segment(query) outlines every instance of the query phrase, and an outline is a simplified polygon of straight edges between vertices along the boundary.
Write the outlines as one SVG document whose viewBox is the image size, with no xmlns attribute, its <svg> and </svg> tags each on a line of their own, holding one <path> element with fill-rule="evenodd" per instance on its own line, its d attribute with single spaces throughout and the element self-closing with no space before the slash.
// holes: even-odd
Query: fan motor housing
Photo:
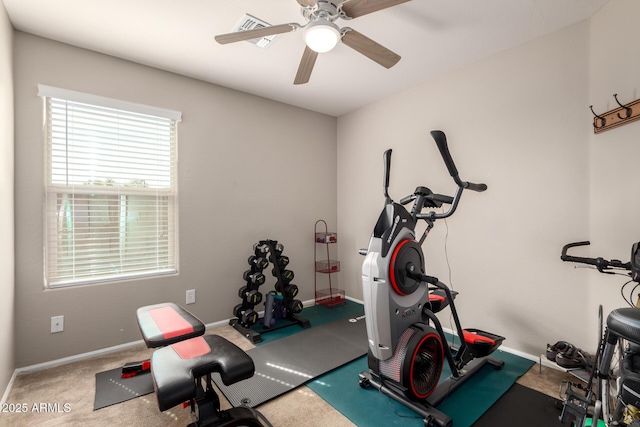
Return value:
<svg viewBox="0 0 640 427">
<path fill-rule="evenodd" d="M 437 387 L 442 371 L 445 356 L 442 340 L 437 331 L 429 325 L 418 323 L 406 329 L 399 339 L 393 356 L 387 360 L 379 361 L 369 356 L 369 367 L 379 375 L 398 384 L 407 398 L 416 401 L 424 400 L 430 396 Z"/>
<path fill-rule="evenodd" d="M 332 22 L 336 20 L 341 15 L 339 11 L 339 6 L 341 3 L 333 1 L 318 0 L 316 7 L 310 8 L 306 7 L 302 7 L 301 10 L 303 17 L 309 21 L 313 21 L 321 17 L 327 19 Z"/>
</svg>

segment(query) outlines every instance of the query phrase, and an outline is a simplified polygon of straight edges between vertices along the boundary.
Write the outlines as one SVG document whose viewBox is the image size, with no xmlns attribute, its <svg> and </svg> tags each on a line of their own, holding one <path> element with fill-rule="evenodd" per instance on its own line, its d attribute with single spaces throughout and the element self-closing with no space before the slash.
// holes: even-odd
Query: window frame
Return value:
<svg viewBox="0 0 640 427">
<path fill-rule="evenodd" d="M 51 289 L 109 282 L 121 282 L 146 277 L 177 274 L 179 258 L 178 243 L 178 124 L 182 118 L 181 112 L 123 101 L 44 85 L 38 85 L 38 95 L 43 98 L 44 113 L 43 136 L 45 147 L 43 216 L 44 220 L 44 285 L 46 289 Z M 168 155 L 170 188 L 146 188 L 146 185 L 94 185 L 90 182 L 81 184 L 53 182 L 52 140 L 51 121 L 49 105 L 50 99 L 59 100 L 115 110 L 117 114 L 140 114 L 170 121 L 169 130 L 166 135 L 169 139 Z M 136 199 L 131 200 L 131 196 L 149 196 L 137 198 L 138 203 L 159 202 L 164 204 L 166 199 L 167 206 L 151 208 L 156 226 L 164 220 L 168 235 L 166 247 L 168 263 L 165 268 L 148 268 L 143 271 L 117 271 L 112 274 L 84 275 L 79 278 L 62 278 L 51 276 L 58 266 L 57 253 L 59 249 L 55 236 L 60 236 L 61 230 L 58 226 L 59 204 L 58 198 L 67 194 L 80 196 L 86 199 L 86 207 L 90 206 L 91 197 L 103 195 L 114 195 L 120 218 L 114 221 L 123 226 L 122 211 L 129 210 Z M 116 251 L 122 252 L 126 246 L 122 243 L 136 234 L 126 229 Z M 156 254 L 162 253 L 163 246 L 155 246 Z M 111 205 L 110 197 L 104 197 L 105 203 Z M 69 271 L 75 272 L 79 269 L 74 265 Z M 139 159 L 133 154 L 130 159 Z M 73 228 L 76 225 L 74 212 Z M 105 213 L 112 207 L 105 207 Z M 81 202 L 71 201 L 75 209 L 75 203 Z M 157 216 L 162 214 L 162 220 Z"/>
</svg>

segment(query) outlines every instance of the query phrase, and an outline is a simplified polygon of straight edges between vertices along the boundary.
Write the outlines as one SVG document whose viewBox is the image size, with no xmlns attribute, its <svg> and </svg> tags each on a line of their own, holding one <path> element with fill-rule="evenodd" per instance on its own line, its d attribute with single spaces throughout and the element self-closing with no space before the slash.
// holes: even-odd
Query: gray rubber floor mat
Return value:
<svg viewBox="0 0 640 427">
<path fill-rule="evenodd" d="M 343 319 L 320 326 L 311 328 L 295 334 L 257 347 L 246 352 L 254 360 L 255 372 L 253 377 L 228 386 L 224 385 L 216 372 L 212 378 L 220 390 L 234 407 L 243 404 L 254 407 L 291 390 L 325 373 L 366 354 L 368 347 L 364 315 Z"/>
<path fill-rule="evenodd" d="M 94 404 L 94 411 L 102 408 L 123 402 L 137 397 L 151 393 L 154 391 L 151 374 L 148 372 L 129 378 L 121 378 L 122 368 L 115 369 L 95 374 L 96 390 Z"/>
</svg>

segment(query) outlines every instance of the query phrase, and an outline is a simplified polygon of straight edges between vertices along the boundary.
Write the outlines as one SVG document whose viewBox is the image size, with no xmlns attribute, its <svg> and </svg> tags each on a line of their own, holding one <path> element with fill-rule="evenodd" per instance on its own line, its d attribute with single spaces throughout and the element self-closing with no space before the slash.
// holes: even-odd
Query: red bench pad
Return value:
<svg viewBox="0 0 640 427">
<path fill-rule="evenodd" d="M 203 335 L 205 331 L 205 327 L 203 323 L 189 312 L 174 303 L 165 303 L 142 307 L 137 310 L 137 315 L 138 323 L 144 340 L 148 348 L 163 347 L 187 339 Z"/>
<path fill-rule="evenodd" d="M 152 356 L 151 370 L 155 392 L 160 410 L 164 411 L 191 399 L 196 397 L 197 383 L 198 379 L 210 373 L 219 372 L 223 383 L 227 386 L 253 376 L 255 367 L 252 358 L 238 347 L 221 336 L 213 335 L 208 335 L 200 337 L 192 338 L 155 351 Z"/>
</svg>

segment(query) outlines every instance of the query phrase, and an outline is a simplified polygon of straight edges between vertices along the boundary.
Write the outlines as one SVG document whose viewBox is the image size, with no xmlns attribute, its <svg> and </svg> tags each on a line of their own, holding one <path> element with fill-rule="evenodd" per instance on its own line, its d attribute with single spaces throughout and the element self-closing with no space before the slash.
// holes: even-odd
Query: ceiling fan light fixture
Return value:
<svg viewBox="0 0 640 427">
<path fill-rule="evenodd" d="M 304 36 L 305 42 L 308 47 L 318 53 L 326 53 L 333 49 L 337 44 L 341 37 L 339 29 L 335 24 L 325 19 L 320 18 L 308 24 Z"/>
</svg>

